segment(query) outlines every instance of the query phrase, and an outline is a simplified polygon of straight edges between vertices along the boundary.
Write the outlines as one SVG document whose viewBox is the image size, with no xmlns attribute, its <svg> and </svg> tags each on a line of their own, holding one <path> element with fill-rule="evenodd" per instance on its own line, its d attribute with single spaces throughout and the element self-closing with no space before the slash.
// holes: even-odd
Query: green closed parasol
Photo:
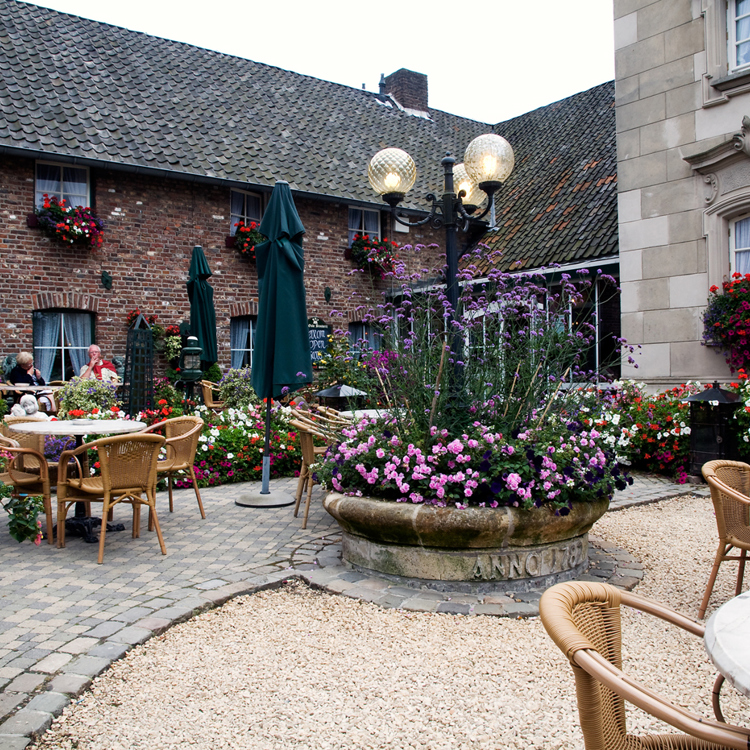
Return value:
<svg viewBox="0 0 750 750">
<path fill-rule="evenodd" d="M 272 398 L 295 390 L 312 381 L 312 365 L 308 330 L 304 278 L 304 265 L 302 235 L 305 231 L 298 214 L 287 182 L 277 181 L 258 231 L 269 239 L 255 247 L 259 284 L 259 307 L 256 338 L 253 353 L 252 384 L 258 396 L 267 400 L 266 429 L 261 494 L 268 494 L 268 480 L 270 472 L 270 426 Z"/>
<path fill-rule="evenodd" d="M 187 290 L 190 303 L 190 324 L 191 332 L 198 340 L 198 344 L 202 350 L 201 361 L 203 369 L 207 369 L 212 364 L 218 360 L 216 325 L 216 317 L 213 299 L 213 289 L 209 284 L 207 280 L 212 274 L 201 246 L 195 246 L 193 249 L 187 285 Z"/>
</svg>

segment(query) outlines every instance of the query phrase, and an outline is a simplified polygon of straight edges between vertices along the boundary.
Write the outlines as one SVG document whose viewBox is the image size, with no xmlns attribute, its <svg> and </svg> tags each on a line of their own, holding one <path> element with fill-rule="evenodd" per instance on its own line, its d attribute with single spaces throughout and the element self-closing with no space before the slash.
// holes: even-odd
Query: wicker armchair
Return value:
<svg viewBox="0 0 750 750">
<path fill-rule="evenodd" d="M 307 410 L 296 408 L 292 408 L 292 414 L 293 418 L 312 428 L 314 434 L 318 434 L 328 444 L 341 440 L 341 430 L 344 428 L 353 424 L 351 421 L 331 415 L 332 410 Z"/>
<path fill-rule="evenodd" d="M 297 429 L 302 455 L 302 461 L 295 499 L 294 517 L 297 518 L 303 492 L 307 492 L 302 529 L 306 529 L 313 486 L 317 484 L 309 467 L 317 461 L 318 457 L 324 454 L 327 450 L 327 446 L 314 446 L 314 437 L 318 437 L 328 443 L 329 435 L 317 429 L 313 423 L 294 418 L 290 424 Z"/>
<path fill-rule="evenodd" d="M 18 443 L 20 447 L 29 449 L 44 456 L 45 452 L 45 435 L 38 433 L 22 433 L 13 429 L 14 424 L 33 421 L 43 421 L 45 417 L 21 416 L 6 415 L 0 425 L 0 433 Z M 53 486 L 57 484 L 58 462 L 46 460 L 51 485 Z M 28 455 L 24 460 L 24 465 L 27 470 L 39 471 L 39 463 L 33 455 Z M 72 447 L 75 443 L 75 439 L 70 436 L 68 444 Z M 60 437 L 65 440 L 65 435 Z"/>
<path fill-rule="evenodd" d="M 225 408 L 224 402 L 214 400 L 214 394 L 218 389 L 218 384 L 205 380 L 201 380 L 200 383 L 203 401 L 206 407 L 211 410 L 218 413 Z"/>
<path fill-rule="evenodd" d="M 51 497 L 51 489 L 48 465 L 43 455 L 37 451 L 29 448 L 21 447 L 17 441 L 0 435 L 0 450 L 9 455 L 5 469 L 0 475 L 0 481 L 4 484 L 12 484 L 17 492 L 29 495 L 42 495 L 46 519 L 46 532 L 48 543 L 53 544 L 54 530 Z"/>
<path fill-rule="evenodd" d="M 159 431 L 163 429 L 166 440 L 166 458 L 157 462 L 157 474 L 166 473 L 168 480 L 169 502 L 169 510 L 173 513 L 173 474 L 179 471 L 187 471 L 191 479 L 202 518 L 206 518 L 194 470 L 195 457 L 199 439 L 204 423 L 201 418 L 192 416 L 184 416 L 161 421 L 143 430 L 140 434 Z"/>
<path fill-rule="evenodd" d="M 93 443 L 86 443 L 71 451 L 61 453 L 57 491 L 58 547 L 65 547 L 65 519 L 70 506 L 78 502 L 103 502 L 102 516 L 105 520 L 111 508 L 120 503 L 129 503 L 133 509 L 133 539 L 140 536 L 140 505 L 146 505 L 149 509 L 149 521 L 153 520 L 162 554 L 167 553 L 158 521 L 155 504 L 156 468 L 160 449 L 166 442 L 162 435 L 133 433 L 114 437 L 99 439 Z M 101 472 L 101 476 L 91 477 L 82 471 L 80 459 L 90 449 L 97 451 Z M 103 520 L 100 532 L 98 563 L 103 562 L 107 521 Z M 72 466 L 77 467 L 77 476 L 72 476 Z"/>
<path fill-rule="evenodd" d="M 545 592 L 540 600 L 540 615 L 546 631 L 572 664 L 575 681 L 579 714 L 586 750 L 653 750 L 657 748 L 688 750 L 714 750 L 718 747 L 747 749 L 750 744 L 750 730 L 736 727 L 696 715 L 668 701 L 622 672 L 620 604 L 630 606 L 669 622 L 699 637 L 704 635 L 703 625 L 660 604 L 600 583 L 570 582 L 556 585 Z M 632 735 L 626 733 L 625 700 L 686 734 Z"/>
<path fill-rule="evenodd" d="M 739 567 L 736 584 L 735 595 L 741 594 L 748 549 L 750 551 L 750 465 L 741 462 L 725 460 L 716 460 L 705 463 L 702 468 L 703 475 L 709 485 L 717 523 L 719 538 L 719 545 L 698 616 L 702 619 L 705 614 L 721 562 L 728 560 L 739 560 Z M 740 554 L 732 556 L 728 553 L 735 547 Z"/>
<path fill-rule="evenodd" d="M 18 423 L 42 421 L 47 418 L 40 416 L 36 417 L 32 416 L 16 416 L 6 415 L 0 425 L 0 431 L 6 437 L 16 442 L 20 447 L 29 449 L 38 453 L 44 455 L 45 445 L 45 435 L 37 433 L 24 433 L 13 430 L 13 425 Z M 26 468 L 38 468 L 38 463 L 30 456 L 26 462 Z"/>
</svg>

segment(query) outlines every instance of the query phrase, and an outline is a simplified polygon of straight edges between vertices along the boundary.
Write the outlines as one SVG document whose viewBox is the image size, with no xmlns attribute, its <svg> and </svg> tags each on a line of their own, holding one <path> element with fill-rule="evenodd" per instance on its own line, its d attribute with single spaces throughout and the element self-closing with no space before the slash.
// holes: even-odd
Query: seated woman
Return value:
<svg viewBox="0 0 750 750">
<path fill-rule="evenodd" d="M 89 363 L 81 368 L 80 373 L 80 377 L 86 379 L 94 378 L 115 384 L 119 384 L 119 378 L 115 366 L 112 362 L 102 359 L 102 355 L 100 347 L 93 343 L 88 349 Z"/>
<path fill-rule="evenodd" d="M 16 366 L 12 369 L 8 375 L 8 382 L 17 385 L 23 385 L 44 386 L 46 383 L 39 370 L 33 367 L 33 356 L 28 352 L 20 352 L 16 359 Z M 41 405 L 49 412 L 54 412 L 57 410 L 54 398 L 51 391 L 41 391 L 37 393 L 37 397 Z M 17 395 L 22 395 L 19 391 Z"/>
</svg>

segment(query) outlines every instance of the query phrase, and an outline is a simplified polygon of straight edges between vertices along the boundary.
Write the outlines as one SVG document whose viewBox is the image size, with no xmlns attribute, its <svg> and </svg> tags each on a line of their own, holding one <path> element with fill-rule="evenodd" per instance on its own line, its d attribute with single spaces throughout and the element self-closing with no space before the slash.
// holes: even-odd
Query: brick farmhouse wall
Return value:
<svg viewBox="0 0 750 750">
<path fill-rule="evenodd" d="M 136 307 L 147 314 L 155 313 L 163 326 L 190 318 L 186 282 L 193 245 L 202 245 L 213 273 L 210 282 L 214 289 L 220 364 L 225 370 L 230 363 L 229 344 L 230 316 L 257 313 L 257 272 L 255 263 L 224 244 L 230 230 L 230 188 L 97 168 L 90 171 L 92 206 L 106 226 L 103 246 L 95 251 L 67 246 L 26 225 L 26 217 L 34 210 L 35 160 L 0 155 L 0 356 L 33 349 L 32 310 L 72 308 L 93 312 L 96 323 L 96 339 L 107 356 L 124 355 L 127 334 L 125 315 Z M 389 283 L 364 273 L 351 274 L 353 264 L 343 256 L 347 245 L 348 204 L 297 198 L 296 205 L 304 226 L 305 276 L 308 315 L 333 323 L 350 321 L 360 320 L 363 297 L 374 302 Z M 424 228 L 393 236 L 399 243 L 443 243 L 442 232 Z M 406 253 L 410 269 L 437 265 L 443 247 L 427 247 L 418 255 Z M 109 291 L 100 282 L 103 270 L 114 278 Z M 332 290 L 330 305 L 323 298 L 326 285 Z M 388 216 L 383 213 L 383 226 L 387 226 Z"/>
</svg>

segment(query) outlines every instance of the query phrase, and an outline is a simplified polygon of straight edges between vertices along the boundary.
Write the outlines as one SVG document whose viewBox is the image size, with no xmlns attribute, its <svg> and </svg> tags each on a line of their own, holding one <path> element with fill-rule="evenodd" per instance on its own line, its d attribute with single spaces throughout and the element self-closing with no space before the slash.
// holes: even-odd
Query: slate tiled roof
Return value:
<svg viewBox="0 0 750 750">
<path fill-rule="evenodd" d="M 506 138 L 513 147 L 516 159 L 514 170 L 497 197 L 497 228 L 484 236 L 481 241 L 502 253 L 497 265 L 504 270 L 518 270 L 553 264 L 574 264 L 617 255 L 618 245 L 614 82 L 607 83 L 496 125 L 494 131 Z"/>
<path fill-rule="evenodd" d="M 493 127 L 430 108 L 429 119 L 412 116 L 383 96 L 287 71 L 282 69 L 11 0 L 0 0 L 0 151 L 66 157 L 124 168 L 155 170 L 187 178 L 215 180 L 270 189 L 278 178 L 287 180 L 295 191 L 349 201 L 383 205 L 367 183 L 367 165 L 374 152 L 391 145 L 407 150 L 418 165 L 418 181 L 403 206 L 424 209 L 423 195 L 443 192 L 440 160 L 448 150 L 461 159 L 466 146 L 475 136 L 493 129 L 509 139 L 516 153 L 516 169 L 498 198 L 498 216 L 503 225 L 485 239 L 489 244 L 505 248 L 504 260 L 524 260 L 526 266 L 550 261 L 560 250 L 567 260 L 616 250 L 614 103 L 612 82 Z M 602 189 L 600 179 L 611 179 Z"/>
<path fill-rule="evenodd" d="M 380 202 L 367 182 L 367 165 L 373 153 L 389 145 L 408 150 L 419 165 L 432 165 L 432 174 L 421 171 L 414 198 L 438 188 L 439 162 L 447 149 L 461 154 L 472 137 L 487 131 L 489 126 L 431 109 L 431 120 L 414 117 L 398 109 L 380 95 L 290 72 L 282 69 L 11 0 L 0 0 L 0 145 L 127 164 L 272 187 L 276 179 L 286 179 L 294 190 L 375 203 Z"/>
</svg>

